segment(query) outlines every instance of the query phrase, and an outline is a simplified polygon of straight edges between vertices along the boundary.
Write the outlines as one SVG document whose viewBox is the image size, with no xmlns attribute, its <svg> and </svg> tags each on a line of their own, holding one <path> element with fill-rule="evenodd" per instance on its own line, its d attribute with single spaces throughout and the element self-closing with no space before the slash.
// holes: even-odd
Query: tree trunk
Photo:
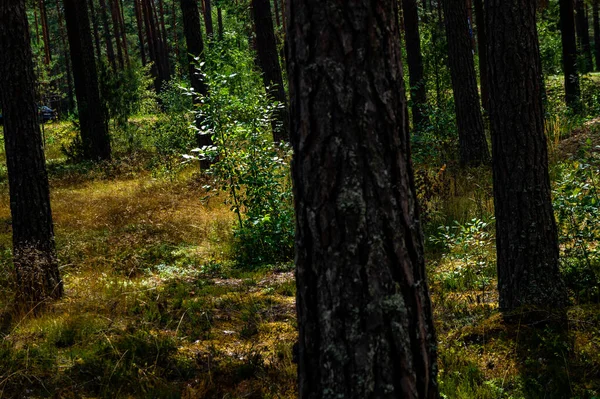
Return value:
<svg viewBox="0 0 600 399">
<path fill-rule="evenodd" d="M 582 59 L 581 72 L 586 73 L 591 72 L 593 68 L 593 63 L 591 51 L 589 32 L 589 25 L 586 13 L 586 6 L 584 0 L 575 0 L 575 8 L 576 26 L 579 45 L 580 52 Z"/>
<path fill-rule="evenodd" d="M 92 22 L 94 42 L 95 46 L 96 55 L 96 59 L 97 59 L 99 63 L 102 59 L 101 51 L 100 38 L 98 25 L 98 21 L 96 10 L 95 12 L 94 0 L 88 0 L 88 4 L 89 8 L 91 22 Z"/>
<path fill-rule="evenodd" d="M 477 25 L 477 37 L 479 60 L 480 84 L 481 100 L 483 108 L 489 113 L 489 86 L 487 72 L 487 37 L 485 23 L 485 12 L 483 2 L 483 0 L 474 0 L 474 6 Z"/>
<path fill-rule="evenodd" d="M 596 71 L 600 71 L 600 28 L 599 5 L 599 0 L 594 0 L 593 7 L 593 20 L 594 42 L 594 51 Z"/>
<path fill-rule="evenodd" d="M 47 13 L 45 4 L 45 0 L 39 0 L 40 16 L 41 21 L 42 25 L 42 32 L 44 43 L 44 61 L 46 65 L 49 65 L 52 59 L 51 55 L 49 34 Z"/>
<path fill-rule="evenodd" d="M 142 14 L 144 18 L 150 58 L 154 63 L 152 71 L 155 78 L 155 86 L 157 93 L 162 90 L 163 83 L 168 81 L 170 78 L 170 69 L 168 59 L 168 55 L 165 46 L 161 37 L 160 30 L 157 26 L 158 24 L 156 16 L 157 15 L 154 6 L 153 1 L 149 0 L 142 0 Z"/>
<path fill-rule="evenodd" d="M 62 48 L 63 50 L 63 56 L 65 61 L 66 73 L 67 89 L 67 93 L 68 111 L 72 111 L 74 108 L 74 102 L 73 81 L 70 62 L 69 57 L 69 50 L 65 38 L 67 34 L 65 30 L 62 17 L 62 13 L 60 7 L 60 0 L 56 0 L 56 7 L 58 19 L 58 25 Z"/>
<path fill-rule="evenodd" d="M 121 30 L 119 16 L 119 11 L 117 1 L 119 0 L 109 0 L 114 35 L 117 52 L 117 58 L 120 69 L 124 68 L 125 63 L 123 51 Z"/>
<path fill-rule="evenodd" d="M 202 0 L 200 1 L 204 1 L 204 17 L 206 29 L 207 38 L 209 41 L 212 40 L 214 33 L 212 16 L 212 12 L 211 1 L 209 0 Z"/>
<path fill-rule="evenodd" d="M 560 308 L 566 304 L 566 291 L 559 275 L 557 230 L 552 205 L 542 100 L 541 65 L 536 26 L 536 3 L 526 0 L 489 0 L 487 12 L 489 69 L 494 188 L 499 299 L 501 310 L 510 311 L 522 306 L 549 308 Z"/>
<path fill-rule="evenodd" d="M 489 152 L 484 130 L 483 119 L 479 99 L 476 76 L 474 65 L 471 40 L 469 30 L 466 4 L 464 0 L 443 0 L 442 4 L 446 21 L 446 28 L 448 44 L 449 61 L 455 104 L 460 150 L 460 160 L 462 165 L 469 166 L 477 166 L 489 162 Z"/>
<path fill-rule="evenodd" d="M 143 66 L 147 64 L 145 48 L 145 44 L 143 24 L 143 17 L 140 2 L 140 0 L 133 0 L 135 4 L 134 3 L 134 8 L 136 19 L 137 25 L 138 37 L 140 48 L 140 54 Z"/>
<path fill-rule="evenodd" d="M 413 128 L 418 129 L 429 122 L 427 116 L 423 111 L 423 107 L 427 104 L 426 87 L 424 77 L 423 56 L 422 58 L 418 20 L 419 21 L 417 0 L 403 0 L 402 2 L 404 23 L 406 40 L 407 60 L 409 72 L 410 93 L 413 122 Z"/>
<path fill-rule="evenodd" d="M 106 52 L 109 64 L 114 72 L 117 70 L 116 58 L 112 42 L 110 27 L 108 17 L 108 9 L 105 0 L 99 0 L 99 3 L 101 12 L 101 16 L 103 27 L 103 34 L 105 42 L 106 48 Z"/>
<path fill-rule="evenodd" d="M 217 12 L 218 30 L 218 34 L 219 40 L 223 40 L 224 32 L 223 20 L 222 13 L 222 9 L 221 7 L 217 7 Z"/>
<path fill-rule="evenodd" d="M 13 258 L 16 276 L 17 289 L 16 304 L 28 310 L 37 306 L 40 302 L 61 297 L 63 293 L 63 285 L 59 272 L 56 254 L 49 191 L 42 140 L 37 118 L 37 108 L 35 96 L 35 82 L 25 0 L 0 1 L 0 95 L 0 105 L 3 109 L 6 162 L 8 172 L 13 239 Z"/>
<path fill-rule="evenodd" d="M 252 7 L 256 36 L 256 44 L 259 62 L 263 73 L 263 81 L 270 97 L 283 105 L 275 116 L 278 123 L 274 122 L 273 127 L 273 136 L 275 142 L 289 142 L 287 104 L 281 69 L 279 61 L 270 5 L 270 0 L 252 0 Z"/>
<path fill-rule="evenodd" d="M 93 47 L 86 2 L 77 0 L 64 0 L 65 16 L 67 30 L 70 47 L 70 53 L 73 70 L 75 89 L 78 105 L 82 145 L 83 143 L 83 155 L 86 159 L 94 161 L 110 159 L 111 155 L 110 141 L 108 130 L 107 114 L 100 97 L 97 72 L 93 51 Z"/>
<path fill-rule="evenodd" d="M 560 22 L 562 49 L 562 55 L 566 105 L 572 109 L 577 110 L 580 108 L 580 92 L 579 75 L 577 63 L 578 59 L 577 46 L 575 31 L 574 6 L 573 0 L 559 0 L 560 12 Z"/>
<path fill-rule="evenodd" d="M 184 32 L 186 39 L 188 58 L 188 64 L 190 79 L 192 87 L 197 94 L 201 96 L 208 96 L 208 87 L 201 77 L 196 71 L 196 63 L 195 58 L 203 59 L 204 55 L 204 45 L 201 28 L 200 13 L 196 0 L 180 0 L 184 26 Z M 213 144 L 210 134 L 197 134 L 197 143 L 199 147 L 209 146 Z M 196 126 L 200 131 L 203 124 L 203 120 L 197 116 L 196 119 Z M 202 169 L 208 168 L 211 163 L 207 160 L 202 160 L 200 165 Z M 194 96 L 193 101 L 196 106 L 201 104 L 199 97 Z"/>
<path fill-rule="evenodd" d="M 293 174 L 296 214 L 296 269 L 299 342 L 298 362 L 299 398 L 323 399 L 406 398 L 437 398 L 435 336 L 424 265 L 422 237 L 417 208 L 410 154 L 396 2 L 392 0 L 361 0 L 346 2 L 330 0 L 288 0 L 288 71 L 291 99 L 291 141 L 294 149 Z"/>
</svg>

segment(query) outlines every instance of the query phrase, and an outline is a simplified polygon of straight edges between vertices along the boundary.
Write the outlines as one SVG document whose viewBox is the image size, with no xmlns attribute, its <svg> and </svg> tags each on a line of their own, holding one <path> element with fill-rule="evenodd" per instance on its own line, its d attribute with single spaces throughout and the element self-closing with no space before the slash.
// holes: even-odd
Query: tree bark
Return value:
<svg viewBox="0 0 600 399">
<path fill-rule="evenodd" d="M 59 272 L 56 254 L 48 183 L 41 134 L 37 120 L 37 108 L 35 96 L 35 81 L 25 0 L 5 0 L 0 3 L 0 91 L 0 105 L 3 109 L 5 150 L 9 184 L 13 240 L 13 257 L 17 287 L 16 304 L 28 310 L 36 307 L 40 302 L 61 297 L 63 293 L 63 285 Z"/>
<path fill-rule="evenodd" d="M 103 27 L 103 34 L 106 47 L 106 52 L 109 64 L 114 72 L 117 70 L 117 66 L 115 54 L 112 41 L 110 27 L 108 17 L 108 9 L 105 0 L 99 0 L 100 10 Z"/>
<path fill-rule="evenodd" d="M 201 76 L 196 72 L 196 58 L 203 59 L 204 55 L 204 45 L 201 28 L 200 13 L 196 0 L 180 0 L 184 26 L 184 32 L 186 39 L 188 58 L 188 65 L 191 84 L 194 90 L 198 95 L 203 97 L 208 95 L 208 87 Z M 207 134 L 197 134 L 197 143 L 199 147 L 209 146 L 213 144 L 211 136 Z M 196 126 L 200 132 L 204 121 L 197 114 L 196 119 Z M 207 160 L 202 160 L 200 165 L 202 169 L 208 168 L 211 163 Z M 193 100 L 195 107 L 201 104 L 199 96 L 194 96 Z"/>
<path fill-rule="evenodd" d="M 451 75 L 454 97 L 460 149 L 460 163 L 465 166 L 477 166 L 489 162 L 489 153 L 487 141 L 485 136 L 483 120 L 479 99 L 472 49 L 472 45 L 469 30 L 466 4 L 464 0 L 442 0 L 444 14 L 446 21 L 446 29 L 448 44 L 448 59 Z"/>
<path fill-rule="evenodd" d="M 136 19 L 137 25 L 138 37 L 140 49 L 140 54 L 143 66 L 147 64 L 145 48 L 144 30 L 143 17 L 140 2 L 140 0 L 134 0 L 134 8 Z"/>
<path fill-rule="evenodd" d="M 44 61 L 46 65 L 49 65 L 52 59 L 50 47 L 50 38 L 49 34 L 47 13 L 45 4 L 45 0 L 39 0 L 40 16 L 41 21 L 42 25 L 42 32 L 44 43 Z"/>
<path fill-rule="evenodd" d="M 96 65 L 94 57 L 92 40 L 86 2 L 81 0 L 63 0 L 64 2 L 66 24 L 70 48 L 70 53 L 73 70 L 76 96 L 77 98 L 82 142 L 83 146 L 83 155 L 86 159 L 94 161 L 110 159 L 111 155 L 110 141 L 108 129 L 107 113 L 100 97 Z"/>
<path fill-rule="evenodd" d="M 477 24 L 477 37 L 479 61 L 480 83 L 480 89 L 482 106 L 488 114 L 489 112 L 489 86 L 487 72 L 487 37 L 485 23 L 485 12 L 483 2 L 483 0 L 474 0 L 475 17 Z"/>
<path fill-rule="evenodd" d="M 581 72 L 586 73 L 591 72 L 593 68 L 593 63 L 590 43 L 589 30 L 589 25 L 586 13 L 586 6 L 584 0 L 575 0 L 575 8 L 576 26 L 579 45 L 580 52 L 582 59 Z"/>
<path fill-rule="evenodd" d="M 421 51 L 421 47 L 419 29 L 419 21 L 417 0 L 403 0 L 402 2 L 404 23 L 406 40 L 407 58 L 409 73 L 409 78 L 412 116 L 413 118 L 413 126 L 416 130 L 428 123 L 427 115 L 423 112 L 423 108 L 427 103 L 426 88 L 424 76 L 423 57 Z"/>
<path fill-rule="evenodd" d="M 72 111 L 74 108 L 74 102 L 73 81 L 70 61 L 69 58 L 69 51 L 66 38 L 67 34 L 65 30 L 62 17 L 62 13 L 60 7 L 60 0 L 56 0 L 56 5 L 59 33 L 63 52 L 63 56 L 65 61 L 66 72 L 67 90 L 67 104 L 68 111 Z"/>
<path fill-rule="evenodd" d="M 214 33 L 213 23 L 212 16 L 212 10 L 211 1 L 209 0 L 202 0 L 200 1 L 204 1 L 204 17 L 207 37 L 208 41 L 212 40 Z"/>
<path fill-rule="evenodd" d="M 566 303 L 566 292 L 559 273 L 557 231 L 552 205 L 542 100 L 541 65 L 536 27 L 536 3 L 526 0 L 489 0 L 487 12 L 490 93 L 495 211 L 499 300 L 501 310 L 510 311 L 523 306 L 541 307 L 548 309 L 563 307 Z"/>
<path fill-rule="evenodd" d="M 275 116 L 277 120 L 273 125 L 273 137 L 275 142 L 289 142 L 287 103 L 278 53 L 270 5 L 270 0 L 252 0 L 252 7 L 256 36 L 256 47 L 260 66 L 262 70 L 263 81 L 269 96 L 283 105 Z"/>
<path fill-rule="evenodd" d="M 218 30 L 218 34 L 219 40 L 223 40 L 224 34 L 224 30 L 222 13 L 222 9 L 221 7 L 217 7 L 217 14 Z"/>
<path fill-rule="evenodd" d="M 594 42 L 594 49 L 595 63 L 596 71 L 600 71 L 600 28 L 599 5 L 599 0 L 594 0 L 593 7 L 593 20 Z"/>
<path fill-rule="evenodd" d="M 288 0 L 288 71 L 291 99 L 291 141 L 294 149 L 293 174 L 296 214 L 296 269 L 299 340 L 298 364 L 299 398 L 329 399 L 338 398 L 437 398 L 435 336 L 424 266 L 422 237 L 417 208 L 410 154 L 396 2 L 392 0 L 342 2 L 331 0 Z"/>
<path fill-rule="evenodd" d="M 560 22 L 562 49 L 563 70 L 564 74 L 565 98 L 567 106 L 576 111 L 580 108 L 580 85 L 579 81 L 577 43 L 575 32 L 574 5 L 573 0 L 559 0 L 560 14 Z"/>
<path fill-rule="evenodd" d="M 88 0 L 89 11 L 90 13 L 90 18 L 92 25 L 96 56 L 96 59 L 100 62 L 102 59 L 100 40 L 99 30 L 98 25 L 98 21 L 96 10 L 95 12 L 94 0 Z"/>
</svg>

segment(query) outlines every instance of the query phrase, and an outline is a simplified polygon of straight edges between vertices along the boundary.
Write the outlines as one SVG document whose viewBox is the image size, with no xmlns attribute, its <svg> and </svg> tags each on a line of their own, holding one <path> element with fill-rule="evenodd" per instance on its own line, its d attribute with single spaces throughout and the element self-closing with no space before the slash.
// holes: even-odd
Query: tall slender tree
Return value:
<svg viewBox="0 0 600 399">
<path fill-rule="evenodd" d="M 542 98 L 541 64 L 536 26 L 536 3 L 528 0 L 488 0 L 487 18 L 490 89 L 490 115 L 492 136 L 494 192 L 499 299 L 501 309 L 508 311 L 524 306 L 559 308 L 566 304 L 566 291 L 559 275 L 557 230 L 552 206 Z"/>
<path fill-rule="evenodd" d="M 485 12 L 483 0 L 474 0 L 474 6 L 476 22 L 477 36 L 477 42 L 480 78 L 480 86 L 481 100 L 483 108 L 489 113 L 489 86 L 487 72 L 487 37 L 485 23 Z"/>
<path fill-rule="evenodd" d="M 426 89 L 424 76 L 423 57 L 421 51 L 421 43 L 419 31 L 419 20 L 417 0 L 402 0 L 404 26 L 406 39 L 407 59 L 409 73 L 410 95 L 412 104 L 411 111 L 412 109 L 413 126 L 417 128 L 427 123 L 428 119 L 423 109 L 427 102 Z"/>
<path fill-rule="evenodd" d="M 108 15 L 109 11 L 105 0 L 99 0 L 100 9 L 100 13 L 103 27 L 103 33 L 106 49 L 106 53 L 109 64 L 114 72 L 117 70 L 117 64 L 112 39 L 112 35 L 109 23 Z"/>
<path fill-rule="evenodd" d="M 192 87 L 198 96 L 194 96 L 193 101 L 197 107 L 201 104 L 200 98 L 208 95 L 208 86 L 203 80 L 201 75 L 196 71 L 197 61 L 202 59 L 204 55 L 204 43 L 201 30 L 200 13 L 196 0 L 180 0 L 180 4 L 182 12 L 188 55 L 188 65 L 190 78 Z M 204 134 L 198 134 L 197 139 L 197 143 L 200 148 L 212 145 L 212 140 L 210 135 Z M 200 133 L 203 124 L 203 120 L 198 114 L 195 122 Z M 204 169 L 210 166 L 209 160 L 202 160 L 200 166 Z"/>
<path fill-rule="evenodd" d="M 35 308 L 41 301 L 58 298 L 63 294 L 63 286 L 59 272 L 56 254 L 48 183 L 41 134 L 37 120 L 37 108 L 35 96 L 35 81 L 25 0 L 5 0 L 0 3 L 0 95 L 0 105 L 3 109 L 5 150 L 9 184 L 13 240 L 13 256 L 17 287 L 17 304 L 26 308 Z"/>
<path fill-rule="evenodd" d="M 593 62 L 590 43 L 589 30 L 589 25 L 587 16 L 585 0 L 575 0 L 575 16 L 577 35 L 579 45 L 579 49 L 582 60 L 580 67 L 582 73 L 587 73 L 592 71 L 593 67 Z"/>
<path fill-rule="evenodd" d="M 577 63 L 578 59 L 576 35 L 575 33 L 574 0 L 559 0 L 560 14 L 560 23 L 562 50 L 562 57 L 564 77 L 565 95 L 566 103 L 570 108 L 575 110 L 579 109 L 580 103 L 580 90 L 579 75 Z"/>
<path fill-rule="evenodd" d="M 293 176 L 296 210 L 296 259 L 297 305 L 299 332 L 298 371 L 299 398 L 437 398 L 435 337 L 423 258 L 423 249 L 410 156 L 407 112 L 402 72 L 396 0 L 357 0 L 350 2 L 334 0 L 288 0 L 288 70 L 291 104 L 291 141 L 294 149 Z"/>
<path fill-rule="evenodd" d="M 485 136 L 483 120 L 479 98 L 472 49 L 472 44 L 469 32 L 467 8 L 465 0 L 442 0 L 445 19 L 448 45 L 448 58 L 451 75 L 454 97 L 459 140 L 461 164 L 468 166 L 477 166 L 489 162 L 489 153 L 487 141 Z"/>
<path fill-rule="evenodd" d="M 93 161 L 110 159 L 111 155 L 110 140 L 108 130 L 107 113 L 100 96 L 98 77 L 94 55 L 87 6 L 85 1 L 77 0 L 63 0 L 65 12 L 65 18 L 70 48 L 70 53 L 75 86 L 75 90 L 78 106 L 83 154 L 85 158 Z"/>
<path fill-rule="evenodd" d="M 594 44 L 595 67 L 596 71 L 600 71 L 600 27 L 599 4 L 599 0 L 593 0 L 593 5 L 592 9 L 593 19 Z"/>
<path fill-rule="evenodd" d="M 256 47 L 258 55 L 259 64 L 262 70 L 263 81 L 269 95 L 275 100 L 282 104 L 276 116 L 278 123 L 274 123 L 273 128 L 273 137 L 276 142 L 289 141 L 287 104 L 281 68 L 278 55 L 270 4 L 270 0 L 252 0 L 252 10 L 254 21 L 256 36 Z"/>
<path fill-rule="evenodd" d="M 206 31 L 207 36 L 209 40 L 209 41 L 213 38 L 214 32 L 212 14 L 212 8 L 211 1 L 209 0 L 202 0 L 200 1 L 204 1 L 204 15 Z"/>
</svg>

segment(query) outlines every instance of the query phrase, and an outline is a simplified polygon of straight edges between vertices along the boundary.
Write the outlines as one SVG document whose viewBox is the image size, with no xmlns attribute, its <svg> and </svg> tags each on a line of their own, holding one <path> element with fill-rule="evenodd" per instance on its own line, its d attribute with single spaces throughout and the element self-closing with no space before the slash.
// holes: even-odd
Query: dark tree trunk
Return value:
<svg viewBox="0 0 600 399">
<path fill-rule="evenodd" d="M 108 9 L 105 0 L 99 0 L 100 10 L 103 27 L 103 34 L 105 42 L 108 61 L 113 71 L 116 71 L 117 67 L 115 54 L 112 41 L 110 27 L 108 17 Z"/>
<path fill-rule="evenodd" d="M 101 51 L 100 38 L 98 24 L 98 19 L 94 4 L 94 0 L 88 0 L 88 4 L 89 8 L 91 22 L 92 22 L 94 42 L 95 46 L 96 55 L 96 59 L 100 62 L 102 58 Z"/>
<path fill-rule="evenodd" d="M 526 0 L 489 0 L 487 12 L 489 69 L 494 188 L 499 299 L 501 310 L 508 311 L 524 306 L 559 308 L 566 304 L 566 291 L 559 275 L 557 230 L 552 206 L 542 100 L 541 65 L 536 27 L 536 3 Z"/>
<path fill-rule="evenodd" d="M 594 49 L 595 63 L 596 71 L 600 71 L 600 28 L 599 5 L 599 0 L 594 0 L 593 7 L 593 20 L 594 42 Z"/>
<path fill-rule="evenodd" d="M 64 0 L 66 25 L 69 39 L 71 60 L 73 70 L 75 89 L 78 105 L 82 145 L 83 143 L 83 155 L 86 159 L 94 161 L 110 159 L 111 155 L 110 140 L 108 132 L 107 114 L 100 97 L 97 71 L 94 57 L 92 40 L 86 2 L 79 0 Z"/>
<path fill-rule="evenodd" d="M 582 59 L 581 72 L 586 73 L 591 72 L 593 68 L 593 63 L 590 43 L 589 30 L 589 25 L 586 13 L 586 6 L 584 0 L 575 0 L 575 6 L 576 26 L 580 52 Z"/>
<path fill-rule="evenodd" d="M 50 39 L 49 34 L 47 13 L 45 4 L 45 0 L 39 0 L 40 16 L 41 21 L 42 25 L 42 32 L 44 43 L 44 61 L 46 65 L 49 65 L 52 59 L 51 55 L 50 44 Z"/>
<path fill-rule="evenodd" d="M 144 27 L 143 21 L 143 17 L 141 9 L 140 0 L 134 0 L 135 13 L 137 25 L 138 37 L 140 48 L 140 54 L 143 66 L 147 64 L 145 46 L 144 32 L 143 25 Z"/>
<path fill-rule="evenodd" d="M 340 398 L 437 398 L 435 336 L 424 265 L 422 236 L 419 221 L 410 155 L 406 104 L 402 73 L 397 4 L 394 0 L 360 0 L 349 2 L 326 0 L 288 0 L 288 71 L 291 99 L 291 141 L 294 149 L 293 174 L 296 214 L 296 269 L 299 340 L 298 362 L 299 398 L 323 399 Z"/>
<path fill-rule="evenodd" d="M 270 5 L 270 0 L 252 0 L 252 7 L 256 36 L 256 46 L 259 63 L 263 73 L 263 82 L 268 91 L 269 96 L 282 104 L 276 116 L 277 122 L 273 124 L 273 136 L 275 142 L 289 142 L 287 103 L 278 53 Z"/>
<path fill-rule="evenodd" d="M 218 30 L 218 34 L 219 40 L 223 40 L 224 32 L 223 20 L 222 13 L 222 9 L 221 7 L 217 7 L 217 12 Z"/>
<path fill-rule="evenodd" d="M 121 33 L 121 37 L 126 66 L 129 66 L 130 64 L 129 52 L 128 51 L 127 33 L 124 20 L 124 13 L 122 0 L 116 0 L 116 4 L 119 11 L 119 21 Z"/>
<path fill-rule="evenodd" d="M 34 308 L 42 301 L 62 297 L 63 287 L 59 272 L 56 254 L 48 183 L 41 135 L 37 119 L 37 109 L 35 95 L 35 82 L 25 0 L 0 1 L 0 95 L 0 105 L 3 111 L 6 160 L 8 172 L 13 240 L 13 256 L 17 287 L 16 305 L 28 309 Z"/>
<path fill-rule="evenodd" d="M 580 105 L 580 89 L 578 68 L 577 63 L 578 59 L 577 46 L 575 31 L 574 6 L 573 0 L 559 0 L 560 12 L 560 22 L 562 49 L 562 56 L 566 98 L 566 104 L 572 109 L 578 110 Z"/>
<path fill-rule="evenodd" d="M 448 59 L 450 68 L 455 104 L 460 150 L 460 160 L 462 165 L 471 166 L 477 166 L 489 162 L 489 152 L 484 130 L 483 119 L 479 99 L 472 49 L 471 39 L 469 33 L 467 10 L 465 0 L 443 0 L 442 4 L 446 21 L 446 28 L 448 44 Z"/>
<path fill-rule="evenodd" d="M 164 82 L 167 82 L 170 78 L 170 69 L 165 45 L 162 40 L 156 17 L 156 13 L 153 1 L 149 0 L 142 0 L 142 12 L 145 24 L 150 58 L 154 63 L 152 71 L 155 78 L 155 87 L 157 92 L 161 91 Z"/>
<path fill-rule="evenodd" d="M 489 113 L 489 86 L 487 72 L 487 37 L 485 23 L 485 12 L 483 2 L 483 0 L 474 0 L 474 6 L 477 25 L 477 37 L 479 60 L 480 84 L 481 100 L 483 108 Z"/>
<path fill-rule="evenodd" d="M 117 50 L 117 58 L 119 66 L 123 70 L 125 63 L 123 51 L 121 30 L 119 16 L 119 11 L 117 1 L 111 0 L 110 6 L 115 42 Z"/>
<path fill-rule="evenodd" d="M 189 73 L 192 87 L 197 94 L 201 96 L 208 96 L 208 88 L 201 76 L 196 71 L 196 63 L 195 58 L 203 59 L 204 45 L 201 28 L 200 13 L 196 0 L 180 0 L 184 26 L 184 32 L 186 39 L 188 58 Z M 213 144 L 210 134 L 197 134 L 197 143 L 199 147 L 209 146 Z M 200 165 L 202 169 L 208 168 L 211 163 L 207 160 L 202 160 Z M 196 126 L 200 131 L 203 124 L 203 120 L 197 116 L 196 121 Z M 194 96 L 193 100 L 195 105 L 200 105 L 199 97 Z"/>
<path fill-rule="evenodd" d="M 203 0 L 204 2 L 204 15 L 206 30 L 207 37 L 209 41 L 212 40 L 214 33 L 212 15 L 212 10 L 211 1 L 209 0 Z"/>
<path fill-rule="evenodd" d="M 407 59 L 409 74 L 410 92 L 412 107 L 413 127 L 417 129 L 422 126 L 428 124 L 428 119 L 423 109 L 427 102 L 424 74 L 423 59 L 421 51 L 420 35 L 419 34 L 418 9 L 417 0 L 402 0 L 404 26 L 406 39 Z"/>
</svg>

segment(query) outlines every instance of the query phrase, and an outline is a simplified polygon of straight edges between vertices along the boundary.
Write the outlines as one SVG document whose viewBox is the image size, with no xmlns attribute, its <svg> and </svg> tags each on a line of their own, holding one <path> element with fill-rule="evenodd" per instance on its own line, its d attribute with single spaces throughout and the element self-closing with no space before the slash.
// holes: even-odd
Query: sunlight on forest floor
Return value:
<svg viewBox="0 0 600 399">
<path fill-rule="evenodd" d="M 295 286 L 291 265 L 280 265 L 251 272 L 235 268 L 230 258 L 231 232 L 234 215 L 218 196 L 204 202 L 203 183 L 190 167 L 171 180 L 154 177 L 139 166 L 143 156 L 134 156 L 93 168 L 66 165 L 53 144 L 49 147 L 49 168 L 57 244 L 66 296 L 39 315 L 0 319 L 0 397 L 75 397 L 295 398 L 296 375 L 292 347 L 298 336 L 295 315 Z M 436 171 L 416 175 L 438 191 L 420 199 L 434 202 L 427 216 L 460 220 L 464 226 L 445 230 L 446 236 L 435 244 L 428 238 L 428 267 L 439 345 L 440 386 L 445 398 L 536 398 L 540 391 L 548 396 L 590 398 L 600 393 L 600 305 L 587 303 L 571 307 L 568 314 L 568 332 L 563 335 L 550 328 L 536 328 L 504 322 L 497 310 L 493 223 L 468 221 L 471 216 L 463 209 L 477 203 L 475 214 L 491 214 L 487 172 L 474 171 L 472 177 Z M 4 170 L 0 190 L 0 288 L 10 284 L 11 229 L 7 184 Z M 0 307 L 6 309 L 10 300 L 10 290 L 0 291 Z M 593 137 L 587 132 L 572 137 Z M 443 192 L 443 202 L 433 198 Z M 565 146 L 580 146 L 565 140 Z"/>
</svg>

